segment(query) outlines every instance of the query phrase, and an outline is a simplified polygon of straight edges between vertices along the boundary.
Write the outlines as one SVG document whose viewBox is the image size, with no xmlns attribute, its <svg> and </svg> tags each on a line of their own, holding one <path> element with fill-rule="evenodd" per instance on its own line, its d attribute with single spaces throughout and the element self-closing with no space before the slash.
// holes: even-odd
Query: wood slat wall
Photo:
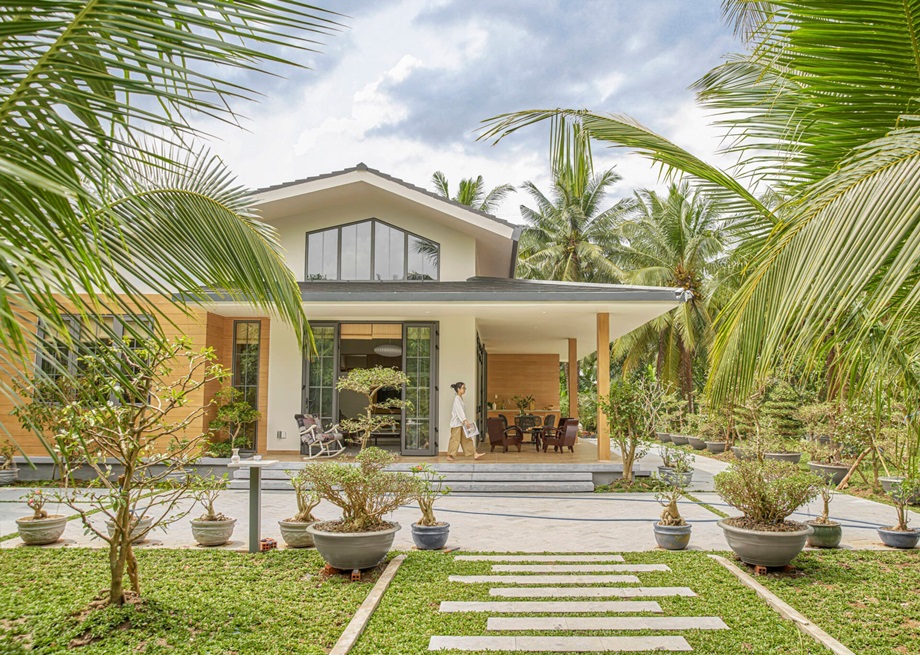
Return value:
<svg viewBox="0 0 920 655">
<path fill-rule="evenodd" d="M 548 407 L 558 410 L 560 402 L 559 369 L 559 356 L 554 354 L 489 354 L 487 366 L 487 401 L 510 410 L 515 409 L 515 405 L 512 399 L 515 395 L 533 395 L 535 399 L 534 409 L 543 410 Z"/>
</svg>

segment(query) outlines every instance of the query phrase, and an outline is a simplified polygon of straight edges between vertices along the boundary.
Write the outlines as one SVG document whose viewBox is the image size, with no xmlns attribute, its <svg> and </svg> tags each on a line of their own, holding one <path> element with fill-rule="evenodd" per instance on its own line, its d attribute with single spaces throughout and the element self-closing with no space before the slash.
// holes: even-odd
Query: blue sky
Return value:
<svg viewBox="0 0 920 655">
<path fill-rule="evenodd" d="M 694 152 L 726 166 L 714 153 L 720 144 L 711 118 L 695 105 L 690 85 L 740 45 L 719 17 L 719 0 L 609 0 L 605 1 L 399 0 L 376 2 L 328 1 L 320 5 L 348 15 L 343 32 L 324 39 L 320 54 L 303 53 L 298 60 L 312 70 L 285 71 L 285 79 L 255 78 L 251 82 L 264 97 L 260 104 L 239 107 L 246 132 L 215 124 L 202 124 L 216 137 L 211 146 L 249 186 L 260 187 L 352 166 L 359 161 L 429 189 L 432 172 L 442 169 L 454 187 L 461 177 L 482 174 L 488 186 L 531 180 L 548 191 L 548 126 L 535 126 L 494 146 L 475 140 L 481 120 L 500 113 L 532 108 L 575 107 L 629 115 Z M 645 160 L 621 150 L 602 150 L 595 159 L 596 168 L 614 166 L 624 179 L 615 186 L 610 200 L 658 183 L 658 174 Z M 503 203 L 498 215 L 520 221 L 518 205 L 528 199 L 520 193 Z"/>
</svg>

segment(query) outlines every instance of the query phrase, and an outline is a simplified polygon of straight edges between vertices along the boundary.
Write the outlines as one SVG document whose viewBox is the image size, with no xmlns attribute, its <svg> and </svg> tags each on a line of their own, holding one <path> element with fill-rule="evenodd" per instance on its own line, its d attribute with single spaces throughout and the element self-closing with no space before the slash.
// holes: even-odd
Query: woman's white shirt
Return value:
<svg viewBox="0 0 920 655">
<path fill-rule="evenodd" d="M 450 423 L 451 428 L 462 426 L 467 419 L 463 402 L 463 400 L 460 395 L 455 395 L 451 416 Z"/>
</svg>

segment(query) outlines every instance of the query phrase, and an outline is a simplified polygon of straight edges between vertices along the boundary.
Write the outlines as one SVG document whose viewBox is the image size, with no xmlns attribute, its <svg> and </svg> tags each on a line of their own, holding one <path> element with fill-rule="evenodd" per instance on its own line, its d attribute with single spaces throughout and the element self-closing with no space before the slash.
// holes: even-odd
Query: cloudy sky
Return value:
<svg viewBox="0 0 920 655">
<path fill-rule="evenodd" d="M 285 79 L 260 78 L 252 82 L 264 97 L 260 104 L 240 106 L 246 132 L 215 124 L 201 125 L 215 136 L 212 146 L 248 186 L 262 187 L 348 167 L 360 162 L 429 189 L 433 171 L 444 171 L 454 188 L 460 178 L 483 174 L 487 186 L 531 180 L 549 190 L 548 125 L 530 127 L 495 146 L 475 140 L 481 120 L 505 112 L 534 108 L 573 107 L 628 114 L 694 152 L 712 159 L 719 142 L 708 117 L 696 107 L 689 85 L 741 45 L 719 18 L 719 0 L 393 0 L 373 2 L 318 0 L 321 6 L 347 14 L 346 30 L 323 39 L 320 53 L 299 56 L 310 71 L 285 71 Z M 614 188 L 613 197 L 628 195 L 634 189 L 658 184 L 658 174 L 645 160 L 622 151 L 603 150 L 595 160 L 596 168 L 614 166 L 624 179 Z M 518 205 L 528 199 L 521 193 L 504 202 L 498 215 L 520 222 Z"/>
</svg>

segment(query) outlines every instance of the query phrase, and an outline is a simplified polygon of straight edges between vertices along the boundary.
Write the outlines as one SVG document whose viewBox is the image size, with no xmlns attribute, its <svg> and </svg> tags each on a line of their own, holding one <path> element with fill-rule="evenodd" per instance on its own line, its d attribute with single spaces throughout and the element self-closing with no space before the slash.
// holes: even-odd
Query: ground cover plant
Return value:
<svg viewBox="0 0 920 655">
<path fill-rule="evenodd" d="M 324 654 L 332 647 L 372 586 L 376 575 L 357 583 L 346 582 L 345 577 L 325 577 L 320 574 L 324 561 L 315 551 L 287 550 L 253 555 L 222 551 L 156 549 L 136 551 L 142 568 L 149 573 L 143 604 L 101 609 L 87 616 L 81 613 L 98 593 L 99 581 L 106 576 L 106 563 L 97 550 L 71 548 L 63 549 L 16 549 L 0 551 L 0 652 L 5 655 L 62 653 L 72 644 L 81 655 L 167 652 L 173 655 L 207 653 Z"/>
<path fill-rule="evenodd" d="M 791 622 L 784 620 L 722 567 L 702 552 L 673 552 L 623 553 L 627 563 L 665 563 L 673 571 L 638 574 L 643 586 L 690 586 L 699 597 L 656 597 L 667 616 L 721 616 L 731 630 L 681 632 L 696 652 L 711 655 L 736 655 L 746 653 L 782 653 L 786 655 L 823 655 L 831 652 L 798 631 Z M 489 596 L 490 584 L 465 584 L 448 582 L 448 575 L 485 575 L 490 573 L 491 563 L 454 561 L 453 557 L 440 553 L 412 552 L 405 561 L 354 650 L 352 655 L 410 655 L 426 653 L 431 635 L 486 635 L 487 613 L 438 613 L 440 601 L 478 601 L 497 600 Z M 607 631 L 585 631 L 578 634 L 599 635 L 624 634 Z M 650 631 L 629 631 L 630 635 L 656 634 Z M 515 635 L 540 634 L 535 632 L 515 632 Z M 494 632 L 495 635 L 511 635 L 506 632 Z"/>
<path fill-rule="evenodd" d="M 793 574 L 770 574 L 759 577 L 759 581 L 859 655 L 882 655 L 919 653 L 920 647 L 920 552 L 864 551 L 811 551 L 802 553 L 795 561 L 797 572 Z"/>
</svg>

